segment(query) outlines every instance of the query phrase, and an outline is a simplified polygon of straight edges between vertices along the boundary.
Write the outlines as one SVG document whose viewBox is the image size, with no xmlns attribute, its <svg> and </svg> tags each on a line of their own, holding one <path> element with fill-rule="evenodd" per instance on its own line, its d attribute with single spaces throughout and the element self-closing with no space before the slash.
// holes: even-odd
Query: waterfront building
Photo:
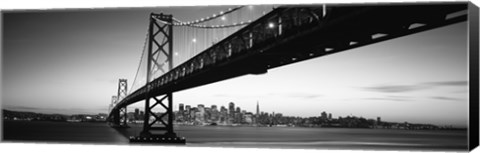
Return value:
<svg viewBox="0 0 480 153">
<path fill-rule="evenodd" d="M 198 112 L 200 113 L 198 116 L 196 115 L 197 120 L 201 122 L 204 122 L 205 120 L 205 108 L 203 104 L 199 104 L 197 108 L 198 108 Z"/>
<path fill-rule="evenodd" d="M 134 116 L 134 120 L 138 120 L 143 118 L 140 118 L 140 113 L 139 108 L 135 108 Z"/>
<path fill-rule="evenodd" d="M 219 118 L 219 122 L 223 124 L 227 124 L 226 123 L 228 119 L 228 113 L 227 109 L 223 106 L 221 106 L 220 111 Z"/>
<path fill-rule="evenodd" d="M 234 122 L 235 114 L 235 106 L 233 102 L 230 102 L 228 108 L 229 106 L 229 115 L 227 123 L 228 122 L 227 124 L 232 124 Z"/>
<path fill-rule="evenodd" d="M 139 113 L 139 119 L 143 119 L 144 117 L 144 113 L 145 112 L 141 111 Z"/>
<path fill-rule="evenodd" d="M 211 119 L 211 115 L 212 113 L 211 108 L 206 107 L 205 109 L 204 118 L 204 122 L 210 123 L 212 120 Z"/>
<path fill-rule="evenodd" d="M 179 105 L 179 112 L 182 113 L 183 113 L 184 109 L 184 105 L 185 104 L 181 103 Z"/>
<path fill-rule="evenodd" d="M 241 121 L 241 111 L 240 107 L 236 107 L 235 114 L 234 123 L 240 123 Z"/>
<path fill-rule="evenodd" d="M 327 114 L 324 110 L 321 114 L 321 118 L 324 120 L 328 119 L 327 118 Z"/>
<path fill-rule="evenodd" d="M 199 112 L 201 111 L 199 111 L 195 112 L 195 116 L 194 114 L 195 118 L 194 122 L 195 120 L 195 124 L 200 124 L 204 122 L 203 119 L 203 115 Z"/>
<path fill-rule="evenodd" d="M 184 115 L 185 121 L 190 122 L 190 120 L 189 120 L 191 117 L 190 112 L 191 114 L 191 106 L 189 105 L 185 105 L 185 110 Z"/>
<path fill-rule="evenodd" d="M 191 122 L 195 121 L 196 117 L 196 114 L 195 113 L 199 110 L 195 107 L 191 108 L 190 114 L 190 118 L 189 119 L 188 118 L 189 122 Z"/>
<path fill-rule="evenodd" d="M 245 113 L 243 117 L 245 117 L 243 119 L 245 123 L 250 124 L 254 123 L 253 122 L 253 114 L 249 112 L 247 113 Z"/>
<path fill-rule="evenodd" d="M 220 112 L 218 111 L 216 105 L 212 105 L 210 116 L 211 123 L 212 122 L 218 123 L 219 121 Z"/>
</svg>

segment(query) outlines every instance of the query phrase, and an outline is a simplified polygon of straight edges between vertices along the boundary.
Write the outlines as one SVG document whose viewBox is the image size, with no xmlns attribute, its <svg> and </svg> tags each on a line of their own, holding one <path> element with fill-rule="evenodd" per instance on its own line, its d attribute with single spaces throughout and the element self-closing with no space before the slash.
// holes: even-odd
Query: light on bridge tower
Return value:
<svg viewBox="0 0 480 153">
<path fill-rule="evenodd" d="M 274 28 L 275 26 L 275 24 L 270 22 L 268 25 L 268 28 Z"/>
<path fill-rule="evenodd" d="M 114 106 L 117 102 L 117 96 L 113 95 L 115 96 L 112 96 L 112 100 L 111 105 Z"/>
</svg>

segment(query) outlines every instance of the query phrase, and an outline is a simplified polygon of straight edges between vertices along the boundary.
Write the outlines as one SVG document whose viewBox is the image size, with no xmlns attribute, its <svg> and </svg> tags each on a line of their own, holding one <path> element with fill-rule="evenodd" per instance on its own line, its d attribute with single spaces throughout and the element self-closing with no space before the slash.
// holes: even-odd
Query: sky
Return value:
<svg viewBox="0 0 480 153">
<path fill-rule="evenodd" d="M 261 111 L 280 113 L 290 116 L 319 116 L 321 112 L 332 113 L 333 117 L 352 115 L 370 118 L 380 117 L 385 121 L 424 123 L 465 126 L 468 118 L 467 28 L 466 23 L 462 22 L 408 36 L 366 46 L 273 69 L 262 75 L 248 75 L 174 93 L 174 102 L 177 107 L 179 103 L 195 106 L 199 104 L 225 106 L 230 102 L 248 111 L 254 112 L 258 101 Z M 6 109 L 47 113 L 75 114 L 80 113 L 106 113 L 111 100 L 111 96 L 116 94 L 118 78 L 127 78 L 130 87 L 140 62 L 150 12 L 160 12 L 172 14 L 177 18 L 186 21 L 211 15 L 230 7 L 224 6 L 211 7 L 174 7 L 131 9 L 98 9 L 3 12 L 2 83 L 2 107 Z M 201 42 L 202 31 L 198 36 L 186 36 L 177 44 L 178 61 L 190 56 L 206 47 L 201 43 L 192 43 L 193 38 Z M 254 6 L 252 16 L 259 15 L 272 6 Z M 130 112 L 135 108 L 141 108 L 144 104 L 140 102 L 129 107 Z M 245 18 L 245 16 L 230 16 L 227 20 Z M 211 43 L 213 38 L 208 38 L 203 44 Z M 223 35 L 225 31 L 220 31 L 214 35 Z M 243 11 L 248 14 L 250 8 L 246 7 Z"/>
</svg>

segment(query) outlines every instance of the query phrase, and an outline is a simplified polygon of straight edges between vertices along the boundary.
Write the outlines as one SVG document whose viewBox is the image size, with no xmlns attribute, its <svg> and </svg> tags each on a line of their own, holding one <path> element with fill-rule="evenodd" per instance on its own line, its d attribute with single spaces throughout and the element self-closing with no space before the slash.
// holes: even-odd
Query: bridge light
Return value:
<svg viewBox="0 0 480 153">
<path fill-rule="evenodd" d="M 223 16 L 222 15 L 221 20 L 225 21 L 227 19 L 225 18 L 227 17 Z"/>
<path fill-rule="evenodd" d="M 268 28 L 274 28 L 275 26 L 275 24 L 271 22 L 268 24 Z"/>
</svg>

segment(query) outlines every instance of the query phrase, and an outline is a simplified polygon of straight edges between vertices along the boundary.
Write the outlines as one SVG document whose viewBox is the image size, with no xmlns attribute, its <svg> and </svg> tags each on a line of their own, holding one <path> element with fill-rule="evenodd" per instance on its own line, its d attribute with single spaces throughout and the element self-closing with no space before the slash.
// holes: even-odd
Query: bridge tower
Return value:
<svg viewBox="0 0 480 153">
<path fill-rule="evenodd" d="M 119 127 L 128 127 L 127 124 L 128 117 L 127 114 L 127 106 L 124 107 L 119 109 L 114 109 L 112 113 L 113 113 L 113 122 L 114 126 Z M 119 79 L 118 86 L 118 90 L 117 95 L 112 96 L 112 109 L 113 109 L 114 106 L 124 98 L 127 96 L 127 79 Z"/>
<path fill-rule="evenodd" d="M 172 92 L 168 92 L 167 94 L 157 97 L 152 94 L 152 86 L 151 82 L 155 73 L 161 71 L 163 74 L 173 69 L 173 19 L 172 15 L 150 13 L 150 19 L 148 37 L 147 75 L 147 83 L 146 85 L 147 89 L 146 94 L 144 122 L 143 129 L 139 136 L 141 137 L 149 139 L 158 139 L 179 140 L 173 130 L 173 101 Z M 154 112 L 154 109 L 158 110 L 159 109 L 164 110 L 159 112 Z"/>
<path fill-rule="evenodd" d="M 109 106 L 109 110 L 108 111 L 110 112 L 116 104 L 117 98 L 117 96 L 113 95 L 112 97 L 111 104 Z"/>
<path fill-rule="evenodd" d="M 128 86 L 127 83 L 127 79 L 119 79 L 118 86 L 117 98 L 117 102 L 118 102 L 127 96 L 127 90 Z M 128 118 L 127 113 L 127 106 L 124 107 L 119 110 L 120 116 L 120 125 L 126 127 L 127 127 L 127 122 Z"/>
<path fill-rule="evenodd" d="M 110 119 L 109 117 L 109 124 L 112 123 L 112 119 L 114 124 L 115 125 L 119 125 L 120 123 L 119 114 L 115 113 L 113 113 L 113 118 Z M 118 99 L 116 95 L 113 95 L 112 98 L 111 103 L 109 108 L 109 112 L 112 111 L 112 110 L 116 104 L 117 103 L 117 99 Z"/>
</svg>

